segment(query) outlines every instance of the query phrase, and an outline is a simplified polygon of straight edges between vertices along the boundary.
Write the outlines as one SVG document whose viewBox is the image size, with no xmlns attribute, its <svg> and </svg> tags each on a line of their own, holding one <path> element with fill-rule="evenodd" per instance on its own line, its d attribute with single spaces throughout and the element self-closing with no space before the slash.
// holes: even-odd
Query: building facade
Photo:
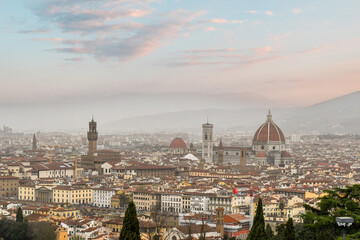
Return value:
<svg viewBox="0 0 360 240">
<path fill-rule="evenodd" d="M 0 176 L 0 198 L 17 198 L 18 196 L 19 178 L 11 176 Z"/>
</svg>

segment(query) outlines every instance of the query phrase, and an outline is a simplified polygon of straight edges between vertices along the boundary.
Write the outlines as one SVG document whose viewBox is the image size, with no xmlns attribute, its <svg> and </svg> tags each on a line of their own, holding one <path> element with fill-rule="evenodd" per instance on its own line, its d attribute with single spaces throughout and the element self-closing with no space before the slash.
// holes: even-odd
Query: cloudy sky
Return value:
<svg viewBox="0 0 360 240">
<path fill-rule="evenodd" d="M 171 92 L 246 93 L 259 95 L 284 102 L 284 106 L 303 106 L 360 90 L 360 1 L 356 0 L 300 0 L 161 0 L 19 0 L 15 1 L 1 1 L 0 6 L 0 39 L 1 103 L 44 101 L 92 96 L 97 97 L 120 94 L 124 92 Z"/>
</svg>

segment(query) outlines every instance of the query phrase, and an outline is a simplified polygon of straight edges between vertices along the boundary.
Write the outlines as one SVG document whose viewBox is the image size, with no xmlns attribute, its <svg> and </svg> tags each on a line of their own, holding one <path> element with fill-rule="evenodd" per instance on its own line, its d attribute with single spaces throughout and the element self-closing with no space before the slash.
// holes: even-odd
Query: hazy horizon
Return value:
<svg viewBox="0 0 360 240">
<path fill-rule="evenodd" d="M 270 3 L 264 0 L 258 1 L 180 0 L 109 0 L 105 1 L 43 0 L 4 1 L 0 6 L 0 64 L 2 93 L 0 97 L 0 124 L 23 130 L 66 130 L 83 128 L 92 115 L 101 123 L 108 126 L 116 122 L 112 128 L 137 128 L 133 123 L 138 122 L 139 129 L 165 126 L 177 129 L 182 122 L 187 122 L 188 127 L 212 114 L 220 126 L 227 123 L 231 127 L 253 128 L 247 124 L 262 122 L 262 112 L 269 108 L 274 109 L 275 117 L 284 122 L 298 120 L 292 110 L 297 108 L 304 109 L 360 90 L 360 59 L 356 52 L 360 52 L 360 33 L 357 28 L 360 22 L 359 8 L 360 2 L 353 0 L 343 2 L 322 0 L 314 2 L 276 0 Z M 337 106 L 336 111 L 349 111 L 351 118 L 336 119 L 338 114 L 330 112 L 324 113 L 331 129 L 339 126 L 345 133 L 357 118 L 350 106 L 354 107 L 350 99 L 346 106 Z M 179 112 L 196 115 L 191 122 L 183 118 Z M 138 118 L 142 116 L 154 125 L 145 126 Z M 220 112 L 229 116 L 233 121 L 217 116 Z M 172 124 L 163 120 L 177 115 Z M 307 125 L 311 119 L 301 118 Z M 244 111 L 245 117 L 235 111 Z"/>
</svg>

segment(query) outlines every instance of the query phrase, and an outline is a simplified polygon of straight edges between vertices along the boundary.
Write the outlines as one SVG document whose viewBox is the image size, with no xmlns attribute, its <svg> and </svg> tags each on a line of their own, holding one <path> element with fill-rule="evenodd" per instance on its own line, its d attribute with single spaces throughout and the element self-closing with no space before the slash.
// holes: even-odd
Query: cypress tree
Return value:
<svg viewBox="0 0 360 240">
<path fill-rule="evenodd" d="M 289 218 L 289 219 L 286 224 L 285 233 L 285 240 L 296 240 L 295 233 L 295 231 L 292 218 Z"/>
<path fill-rule="evenodd" d="M 19 207 L 17 211 L 16 218 L 16 222 L 23 222 L 23 215 L 21 207 Z"/>
<path fill-rule="evenodd" d="M 140 240 L 139 222 L 137 218 L 136 208 L 134 203 L 132 202 L 134 201 L 130 201 L 127 209 L 125 213 L 125 217 L 123 223 L 122 230 L 121 228 L 120 236 L 119 240 Z"/>
<path fill-rule="evenodd" d="M 267 223 L 266 230 L 266 234 L 268 238 L 268 240 L 272 240 L 274 236 L 274 234 L 272 230 L 270 225 L 268 224 Z"/>
<path fill-rule="evenodd" d="M 250 233 L 247 239 L 250 240 L 269 240 L 267 235 L 265 231 L 265 223 L 263 213 L 262 200 L 263 199 L 259 198 L 258 204 L 255 217 L 254 218 L 253 225 L 251 229 Z"/>
</svg>

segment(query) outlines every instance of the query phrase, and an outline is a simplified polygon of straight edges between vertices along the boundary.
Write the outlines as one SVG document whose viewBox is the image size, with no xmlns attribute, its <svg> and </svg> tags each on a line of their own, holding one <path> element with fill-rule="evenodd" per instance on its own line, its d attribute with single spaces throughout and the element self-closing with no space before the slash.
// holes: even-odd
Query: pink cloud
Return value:
<svg viewBox="0 0 360 240">
<path fill-rule="evenodd" d="M 207 31 L 214 31 L 216 29 L 214 27 L 210 26 L 211 27 L 207 27 L 206 30 Z"/>
<path fill-rule="evenodd" d="M 270 16 L 273 16 L 274 14 L 274 13 L 270 11 L 266 11 L 266 14 Z"/>
<path fill-rule="evenodd" d="M 264 54 L 269 52 L 273 50 L 272 49 L 271 46 L 265 46 L 267 47 L 259 48 L 255 48 L 253 49 L 255 53 L 260 54 Z"/>
<path fill-rule="evenodd" d="M 257 11 L 251 10 L 249 11 L 248 12 L 248 13 L 255 14 L 257 13 Z"/>
<path fill-rule="evenodd" d="M 286 33 L 284 34 L 271 37 L 271 39 L 276 40 L 280 40 L 280 39 L 288 37 L 292 35 L 292 33 L 290 32 L 288 33 Z"/>
<path fill-rule="evenodd" d="M 295 14 L 298 14 L 302 12 L 302 9 L 298 8 L 295 8 L 291 11 Z"/>
<path fill-rule="evenodd" d="M 45 38 L 41 39 L 31 39 L 29 40 L 38 41 L 43 41 L 56 42 L 63 41 L 63 38 Z"/>
<path fill-rule="evenodd" d="M 225 19 L 221 19 L 215 18 L 210 20 L 212 21 L 210 22 L 214 23 L 223 24 L 229 22 Z"/>
<path fill-rule="evenodd" d="M 302 51 L 301 53 L 304 54 L 318 52 L 329 48 L 333 46 L 334 45 L 328 44 L 318 47 Z"/>
</svg>

